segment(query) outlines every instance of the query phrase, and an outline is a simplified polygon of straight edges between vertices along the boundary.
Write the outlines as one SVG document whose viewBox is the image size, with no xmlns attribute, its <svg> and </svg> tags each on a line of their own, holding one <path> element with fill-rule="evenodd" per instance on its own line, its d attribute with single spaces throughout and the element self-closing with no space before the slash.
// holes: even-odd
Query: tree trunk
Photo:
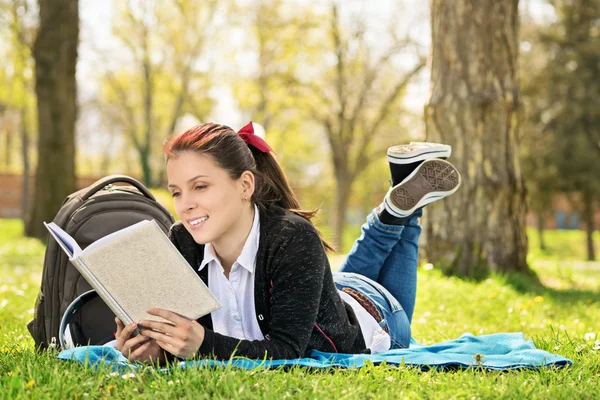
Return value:
<svg viewBox="0 0 600 400">
<path fill-rule="evenodd" d="M 52 221 L 60 207 L 65 197 L 76 189 L 75 160 L 75 124 L 77 112 L 76 68 L 79 32 L 78 0 L 39 0 L 40 25 L 34 48 L 34 57 L 36 65 L 36 94 L 37 98 L 39 135 L 38 144 L 38 158 L 35 188 L 31 214 L 26 226 L 26 235 L 43 238 L 47 235 L 41 221 Z"/>
<path fill-rule="evenodd" d="M 6 171 L 10 171 L 12 160 L 12 137 L 11 130 L 10 128 L 6 131 L 5 146 L 5 161 Z M 8 114 L 12 116 L 12 112 Z M 9 125 L 12 126 L 12 124 Z"/>
<path fill-rule="evenodd" d="M 539 247 L 542 251 L 546 250 L 546 247 L 544 237 L 544 219 L 541 210 L 538 214 L 537 219 L 537 226 L 539 241 Z"/>
<path fill-rule="evenodd" d="M 498 272 L 527 271 L 526 254 L 527 250 L 525 189 L 518 158 L 518 120 L 519 94 L 517 80 L 518 29 L 518 0 L 458 0 L 450 2 L 442 0 L 431 0 L 432 51 L 431 80 L 431 96 L 425 110 L 427 140 L 453 145 L 452 161 L 462 175 L 462 187 L 452 196 L 427 207 L 425 226 L 428 246 L 426 250 L 427 258 L 449 273 L 464 276 L 483 276 L 491 269 Z"/>
<path fill-rule="evenodd" d="M 346 224 L 346 220 L 345 218 L 347 210 L 349 197 L 351 190 L 352 181 L 342 174 L 337 174 L 336 185 L 336 204 L 334 218 L 334 244 L 337 251 L 342 252 L 344 243 L 343 236 Z"/>
<path fill-rule="evenodd" d="M 28 219 L 30 190 L 30 171 L 29 148 L 29 133 L 27 125 L 27 109 L 25 105 L 21 110 L 20 120 L 21 142 L 22 149 L 23 171 L 22 201 L 21 206 L 21 217 L 24 223 L 26 223 Z"/>
<path fill-rule="evenodd" d="M 150 149 L 147 148 L 139 150 L 139 154 L 142 171 L 142 176 L 143 184 L 147 187 L 154 187 L 153 183 L 152 174 L 152 167 L 150 163 L 149 150 Z"/>
<path fill-rule="evenodd" d="M 593 236 L 595 228 L 594 219 L 594 200 L 592 194 L 584 191 L 584 216 L 586 227 L 586 233 L 587 255 L 588 261 L 595 261 L 595 251 L 594 247 Z"/>
</svg>

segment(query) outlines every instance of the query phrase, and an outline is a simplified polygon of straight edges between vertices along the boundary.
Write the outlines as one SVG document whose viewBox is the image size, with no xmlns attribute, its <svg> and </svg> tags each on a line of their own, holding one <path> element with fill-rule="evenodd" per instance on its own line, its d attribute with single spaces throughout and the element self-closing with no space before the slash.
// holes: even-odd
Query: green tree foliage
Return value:
<svg viewBox="0 0 600 400">
<path fill-rule="evenodd" d="M 0 167 L 6 171 L 22 172 L 27 178 L 30 172 L 30 153 L 31 133 L 35 118 L 35 97 L 33 91 L 33 69 L 32 46 L 37 25 L 35 4 L 26 0 L 1 0 L 0 5 L 0 57 L 3 61 L 0 66 L 0 138 L 1 160 Z"/>
<path fill-rule="evenodd" d="M 366 21 L 360 17 L 343 19 L 337 6 L 333 5 L 326 13 L 316 14 L 312 9 L 297 7 L 293 13 L 284 7 L 285 3 L 277 0 L 257 2 L 252 28 L 258 59 L 258 72 L 250 78 L 253 82 L 238 85 L 236 96 L 244 108 L 260 122 L 266 124 L 268 137 L 282 137 L 275 141 L 290 150 L 282 159 L 287 170 L 289 161 L 293 160 L 305 176 L 311 172 L 322 182 L 329 170 L 333 176 L 334 186 L 328 189 L 332 203 L 332 225 L 337 247 L 341 249 L 349 204 L 356 205 L 355 186 L 357 180 L 375 160 L 385 159 L 386 148 L 402 136 L 401 116 L 406 114 L 401 102 L 408 83 L 424 66 L 424 59 L 406 51 L 414 43 L 408 38 L 399 38 L 392 28 L 376 47 L 369 40 L 370 31 Z M 401 54 L 416 61 L 403 72 L 397 62 Z M 317 152 L 311 151 L 316 147 L 324 149 Z"/>
<path fill-rule="evenodd" d="M 174 132 L 178 121 L 184 114 L 191 114 L 199 120 L 203 120 L 212 107 L 212 100 L 206 95 L 210 86 L 208 73 L 198 66 L 203 59 L 206 43 L 214 32 L 213 20 L 219 1 L 198 2 L 186 0 L 157 0 L 138 2 L 117 2 L 113 33 L 118 39 L 126 56 L 124 60 L 106 59 L 101 98 L 103 113 L 116 125 L 120 127 L 129 144 L 135 149 L 141 166 L 143 182 L 148 186 L 160 185 L 164 177 L 164 168 L 160 155 L 160 145 L 165 138 Z"/>
<path fill-rule="evenodd" d="M 318 65 L 322 50 L 322 39 L 318 16 L 308 7 L 293 7 L 281 0 L 258 1 L 241 8 L 234 14 L 245 16 L 235 24 L 245 32 L 251 33 L 244 44 L 234 50 L 238 55 L 251 50 L 256 62 L 256 70 L 243 69 L 232 78 L 233 92 L 239 106 L 247 117 L 260 124 L 265 130 L 267 140 L 274 150 L 303 206 L 307 208 L 319 208 L 327 210 L 331 207 L 330 194 L 334 186 L 328 159 L 327 144 L 319 126 L 308 119 L 299 106 L 299 77 L 311 66 Z"/>
<path fill-rule="evenodd" d="M 600 165 L 597 160 L 600 154 L 600 67 L 600 0 L 584 0 L 566 1 L 551 1 L 556 14 L 556 21 L 544 27 L 539 27 L 529 38 L 533 44 L 531 54 L 526 57 L 531 67 L 526 82 L 526 97 L 528 106 L 527 131 L 529 135 L 524 142 L 527 154 L 526 172 L 530 180 L 530 188 L 533 188 L 532 203 L 539 213 L 548 205 L 552 194 L 557 192 L 569 194 L 574 204 L 582 213 L 587 229 L 588 259 L 595 259 L 592 235 L 595 228 L 593 216 L 600 199 Z"/>
</svg>

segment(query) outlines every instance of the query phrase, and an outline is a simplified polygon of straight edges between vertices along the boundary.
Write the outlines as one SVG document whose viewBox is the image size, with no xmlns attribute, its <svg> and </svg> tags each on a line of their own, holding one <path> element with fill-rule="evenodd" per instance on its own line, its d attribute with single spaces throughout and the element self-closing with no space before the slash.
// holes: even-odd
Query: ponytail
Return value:
<svg viewBox="0 0 600 400">
<path fill-rule="evenodd" d="M 253 172 L 258 183 L 255 190 L 253 197 L 257 205 L 265 206 L 274 205 L 287 210 L 309 221 L 317 214 L 318 210 L 302 210 L 299 201 L 292 189 L 286 176 L 278 162 L 271 152 L 263 152 L 252 146 L 248 146 L 252 153 L 256 163 L 256 168 Z M 318 234 L 327 252 L 335 252 L 335 249 L 326 241 L 321 232 L 317 229 Z"/>
</svg>

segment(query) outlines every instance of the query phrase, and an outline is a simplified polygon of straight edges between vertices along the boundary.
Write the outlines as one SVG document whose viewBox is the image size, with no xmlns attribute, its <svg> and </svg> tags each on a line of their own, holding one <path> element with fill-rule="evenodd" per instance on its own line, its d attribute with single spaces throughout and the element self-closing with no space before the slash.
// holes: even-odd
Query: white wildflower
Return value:
<svg viewBox="0 0 600 400">
<path fill-rule="evenodd" d="M 575 353 L 580 353 L 587 349 L 587 346 L 584 344 L 580 344 L 582 345 L 578 345 L 575 350 L 577 352 Z"/>
<path fill-rule="evenodd" d="M 585 341 L 586 340 L 594 340 L 596 336 L 595 333 L 591 332 L 584 334 Z"/>
</svg>

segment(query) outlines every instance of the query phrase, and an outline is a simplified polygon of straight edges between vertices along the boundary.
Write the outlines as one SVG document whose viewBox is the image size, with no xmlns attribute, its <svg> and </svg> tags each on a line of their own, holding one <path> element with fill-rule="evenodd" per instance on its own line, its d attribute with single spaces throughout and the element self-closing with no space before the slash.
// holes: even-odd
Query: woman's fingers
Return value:
<svg viewBox="0 0 600 400">
<path fill-rule="evenodd" d="M 179 325 L 185 322 L 189 322 L 189 320 L 173 312 L 166 310 L 158 308 L 152 308 L 146 311 L 152 315 L 161 317 L 171 322 L 176 325 Z"/>
<path fill-rule="evenodd" d="M 137 327 L 137 324 L 130 324 L 124 328 L 122 323 L 117 323 L 117 336 L 116 334 L 117 341 L 116 348 L 120 351 L 125 355 L 129 351 L 126 345 L 127 341 L 129 340 L 133 332 Z"/>
<path fill-rule="evenodd" d="M 147 342 L 143 344 L 138 347 L 133 351 L 129 353 L 129 355 L 128 359 L 131 361 L 136 361 L 144 359 L 146 357 L 143 357 L 145 352 L 149 349 L 152 344 L 152 340 L 148 340 Z"/>
<path fill-rule="evenodd" d="M 137 324 L 136 323 L 132 323 L 123 328 L 121 335 L 126 337 L 129 338 L 135 330 L 137 328 Z"/>
<path fill-rule="evenodd" d="M 157 330 L 173 337 L 176 332 L 177 328 L 171 324 L 157 321 L 142 320 L 137 324 L 144 329 L 144 332 L 148 330 Z"/>
<path fill-rule="evenodd" d="M 120 336 L 123 328 L 124 327 L 122 323 L 119 318 L 115 317 L 115 321 L 117 326 L 117 330 L 115 335 L 116 337 Z"/>
<path fill-rule="evenodd" d="M 162 348 L 168 350 L 168 347 L 171 346 L 175 347 L 181 344 L 180 340 L 174 337 L 161 332 L 154 331 L 149 329 L 142 329 L 142 335 L 146 336 L 156 340 Z"/>
<path fill-rule="evenodd" d="M 131 338 L 125 342 L 125 347 L 132 349 L 147 341 L 151 341 L 151 339 L 143 335 L 139 335 L 132 338 Z"/>
</svg>

